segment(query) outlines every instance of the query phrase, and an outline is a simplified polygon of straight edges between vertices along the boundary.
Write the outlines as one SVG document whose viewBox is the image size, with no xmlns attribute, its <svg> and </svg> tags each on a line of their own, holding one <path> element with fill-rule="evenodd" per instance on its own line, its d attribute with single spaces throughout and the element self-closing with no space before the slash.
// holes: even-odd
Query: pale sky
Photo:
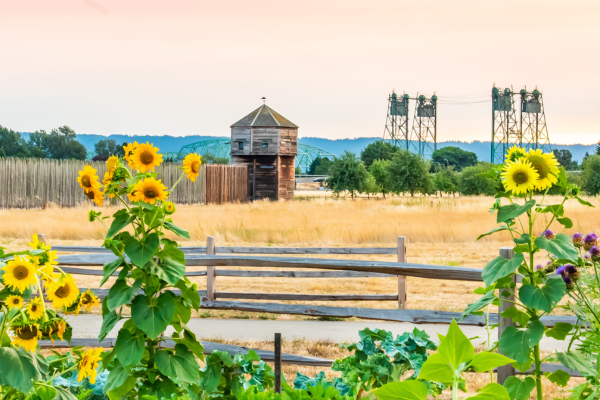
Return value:
<svg viewBox="0 0 600 400">
<path fill-rule="evenodd" d="M 533 89 L 536 85 L 543 93 L 550 138 L 553 143 L 594 143 L 600 140 L 600 85 L 599 72 L 600 2 L 579 0 L 472 0 L 361 0 L 215 0 L 0 0 L 0 124 L 18 131 L 48 130 L 67 124 L 79 133 L 98 134 L 206 135 L 229 136 L 229 126 L 260 105 L 264 95 L 268 105 L 301 127 L 299 135 L 335 139 L 383 135 L 388 97 L 392 89 L 412 95 L 436 93 L 441 99 L 489 100 L 492 85 Z M 438 140 L 491 140 L 491 106 L 488 102 L 469 105 L 438 105 Z"/>
</svg>

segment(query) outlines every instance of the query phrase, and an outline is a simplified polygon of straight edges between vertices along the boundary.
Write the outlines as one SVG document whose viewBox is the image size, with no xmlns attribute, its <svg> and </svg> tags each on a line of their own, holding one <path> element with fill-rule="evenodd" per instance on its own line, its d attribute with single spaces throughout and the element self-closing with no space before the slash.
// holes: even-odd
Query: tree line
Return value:
<svg viewBox="0 0 600 400">
<path fill-rule="evenodd" d="M 336 195 L 346 191 L 353 198 L 359 194 L 374 195 L 380 194 L 385 197 L 391 194 L 430 195 L 445 194 L 478 195 L 494 195 L 498 189 L 495 182 L 482 176 L 493 164 L 478 161 L 476 154 L 456 147 L 449 146 L 434 151 L 431 160 L 426 160 L 418 155 L 395 147 L 385 141 L 378 141 L 370 144 L 358 155 L 347 151 L 332 160 L 318 157 L 311 163 L 308 173 L 320 175 L 328 175 L 327 185 Z M 595 195 L 600 194 L 600 154 L 588 155 L 580 166 L 574 161 L 569 150 L 554 150 L 557 160 L 566 168 L 568 181 L 579 186 L 588 194 Z M 581 173 L 572 171 L 581 169 Z M 596 152 L 600 153 L 600 145 Z"/>
</svg>

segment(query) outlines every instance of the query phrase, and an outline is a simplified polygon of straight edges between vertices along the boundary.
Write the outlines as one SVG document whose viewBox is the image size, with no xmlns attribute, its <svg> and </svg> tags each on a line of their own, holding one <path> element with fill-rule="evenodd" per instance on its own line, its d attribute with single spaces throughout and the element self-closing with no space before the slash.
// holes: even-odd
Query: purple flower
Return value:
<svg viewBox="0 0 600 400">
<path fill-rule="evenodd" d="M 584 257 L 584 259 L 590 259 L 590 255 L 589 254 L 585 254 Z"/>
<path fill-rule="evenodd" d="M 574 274 L 577 273 L 577 268 L 575 266 L 571 264 L 567 264 L 566 266 L 565 264 L 565 269 L 566 273 L 570 274 Z"/>
<path fill-rule="evenodd" d="M 600 248 L 597 246 L 592 246 L 589 251 L 590 255 L 593 257 L 599 256 L 600 254 Z"/>
<path fill-rule="evenodd" d="M 571 277 L 567 276 L 565 276 L 562 278 L 564 282 L 568 285 L 572 284 L 572 280 Z"/>
<path fill-rule="evenodd" d="M 552 260 L 549 260 L 546 264 L 546 266 L 550 265 L 552 262 Z"/>
<path fill-rule="evenodd" d="M 578 232 L 574 234 L 573 233 L 572 238 L 574 240 L 579 240 L 583 239 L 583 235 L 580 233 Z"/>
<path fill-rule="evenodd" d="M 556 274 L 559 275 L 557 274 L 563 275 L 565 271 L 566 267 L 567 266 L 561 266 L 556 269 L 555 274 Z"/>
<path fill-rule="evenodd" d="M 536 270 L 540 270 L 544 268 L 543 266 L 538 264 L 537 266 L 536 264 Z"/>
<path fill-rule="evenodd" d="M 539 236 L 542 236 L 546 238 L 547 239 L 552 239 L 556 237 L 556 235 L 550 230 L 546 230 Z"/>
</svg>

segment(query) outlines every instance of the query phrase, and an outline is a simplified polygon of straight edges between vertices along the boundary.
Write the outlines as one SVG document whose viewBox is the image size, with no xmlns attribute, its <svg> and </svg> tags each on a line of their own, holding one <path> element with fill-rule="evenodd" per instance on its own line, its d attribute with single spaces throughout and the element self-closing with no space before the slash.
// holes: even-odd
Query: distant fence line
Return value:
<svg viewBox="0 0 600 400">
<path fill-rule="evenodd" d="M 89 202 L 77 181 L 78 173 L 87 163 L 96 169 L 101 180 L 106 170 L 105 162 L 89 162 L 85 161 L 26 158 L 0 158 L 0 208 L 44 208 L 50 203 L 63 207 L 72 207 Z M 200 175 L 194 183 L 187 179 L 183 179 L 168 199 L 178 204 L 219 204 L 238 201 L 243 202 L 247 201 L 247 172 L 245 166 L 220 165 L 208 164 L 201 167 Z M 180 168 L 182 163 L 164 163 L 155 169 L 161 180 L 167 187 L 171 187 L 183 172 Z"/>
</svg>

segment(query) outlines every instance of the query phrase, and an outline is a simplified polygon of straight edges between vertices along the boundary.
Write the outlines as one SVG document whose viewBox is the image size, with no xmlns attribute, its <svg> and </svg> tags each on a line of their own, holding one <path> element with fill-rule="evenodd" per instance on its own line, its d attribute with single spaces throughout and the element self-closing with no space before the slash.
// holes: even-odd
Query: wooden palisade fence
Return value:
<svg viewBox="0 0 600 400">
<path fill-rule="evenodd" d="M 351 317 L 418 324 L 447 324 L 459 319 L 462 313 L 457 312 L 405 309 L 406 285 L 405 277 L 482 282 L 481 269 L 410 263 L 406 262 L 406 242 L 404 237 L 399 237 L 397 248 L 322 248 L 280 247 L 216 247 L 214 238 L 209 236 L 206 247 L 180 247 L 186 256 L 186 267 L 207 266 L 207 271 L 187 271 L 186 276 L 207 276 L 207 290 L 199 290 L 201 298 L 201 308 L 253 312 L 346 318 Z M 398 294 L 388 295 L 321 295 L 219 292 L 215 289 L 217 276 L 309 278 L 338 278 L 397 277 L 399 284 Z M 59 264 L 64 271 L 72 274 L 103 275 L 102 269 L 95 268 L 115 259 L 114 255 L 104 248 L 81 246 L 53 246 L 54 250 L 78 253 L 95 253 L 89 254 L 63 255 L 59 257 Z M 222 300 L 222 299 L 327 301 L 346 300 L 399 301 L 399 309 L 384 309 L 319 306 Z M 270 257 L 263 254 L 303 255 L 301 254 L 397 254 L 398 262 L 328 259 L 293 257 Z M 252 271 L 219 269 L 218 267 L 255 267 L 297 269 L 314 269 L 317 271 Z M 578 323 L 575 316 L 543 316 L 540 321 L 549 328 L 559 322 Z M 502 307 L 498 313 L 489 314 L 489 324 L 500 324 L 498 331 L 499 338 L 504 329 L 512 324 L 512 320 L 501 317 Z M 485 326 L 487 322 L 483 316 L 470 315 L 457 322 L 462 325 Z M 543 364 L 543 371 L 553 372 L 560 368 L 573 376 L 583 376 L 578 372 L 557 364 Z M 498 380 L 501 384 L 509 376 L 519 372 L 509 366 L 498 369 Z M 500 254 L 506 258 L 512 258 L 512 248 L 500 248 Z M 93 289 L 101 299 L 106 296 L 108 289 Z M 325 365 L 321 359 L 312 363 L 308 360 L 306 365 Z M 262 254 L 248 256 L 235 254 Z M 289 362 L 283 357 L 283 363 Z"/>
<path fill-rule="evenodd" d="M 75 160 L 60 160 L 48 159 L 0 157 L 0 208 L 44 208 L 51 204 L 62 207 L 72 207 L 89 202 L 77 182 L 78 172 L 87 163 L 97 170 L 100 178 L 104 176 L 107 165 L 103 162 L 91 162 Z M 193 182 L 184 178 L 168 198 L 176 204 L 220 204 L 230 202 L 247 202 L 247 171 L 245 166 L 203 164 L 198 178 Z M 181 163 L 163 163 L 155 169 L 165 186 L 171 187 L 181 175 Z"/>
</svg>

